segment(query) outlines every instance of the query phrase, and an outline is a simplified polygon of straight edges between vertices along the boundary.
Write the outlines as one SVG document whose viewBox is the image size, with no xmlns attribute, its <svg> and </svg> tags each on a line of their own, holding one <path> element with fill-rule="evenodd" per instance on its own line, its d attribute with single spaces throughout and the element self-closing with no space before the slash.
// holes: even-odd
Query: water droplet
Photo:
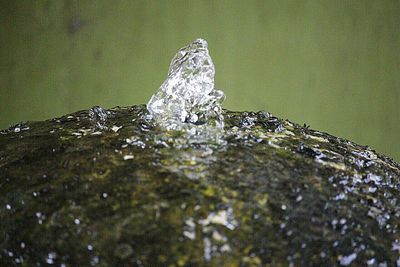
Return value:
<svg viewBox="0 0 400 267">
<path fill-rule="evenodd" d="M 76 218 L 75 220 L 74 218 L 74 222 L 77 226 L 78 225 L 80 224 L 80 220 Z"/>
<path fill-rule="evenodd" d="M 400 241 L 396 240 L 397 241 L 392 242 L 392 250 L 394 251 L 398 251 L 400 254 Z"/>
<path fill-rule="evenodd" d="M 144 142 L 137 137 L 133 136 L 129 138 L 127 138 L 125 139 L 126 143 L 130 145 L 136 146 L 142 148 L 143 150 L 146 146 L 145 142 Z"/>
<path fill-rule="evenodd" d="M 265 120 L 267 120 L 271 117 L 271 113 L 270 113 L 266 111 L 262 110 L 258 112 L 257 111 L 258 116 L 262 119 Z"/>
<path fill-rule="evenodd" d="M 95 256 L 91 258 L 91 265 L 94 266 L 100 263 L 100 258 L 97 256 Z"/>
<path fill-rule="evenodd" d="M 194 240 L 196 236 L 195 232 L 183 231 L 183 235 L 189 239 Z"/>
<path fill-rule="evenodd" d="M 47 257 L 46 260 L 47 263 L 50 264 L 54 264 L 55 262 L 56 257 L 56 253 L 54 252 L 50 252 Z"/>
<path fill-rule="evenodd" d="M 284 125 L 282 122 L 281 125 L 280 123 L 276 129 L 275 128 L 275 133 L 279 133 L 285 130 Z"/>
<path fill-rule="evenodd" d="M 134 159 L 134 156 L 132 155 L 124 155 L 123 158 L 125 160 L 129 160 Z"/>
<path fill-rule="evenodd" d="M 211 224 L 216 224 L 223 225 L 229 229 L 231 230 L 235 229 L 238 224 L 234 217 L 232 208 L 228 208 L 227 210 L 222 210 L 215 212 L 211 212 L 206 219 L 202 220 L 199 221 L 200 224 L 204 226 Z"/>
<path fill-rule="evenodd" d="M 231 252 L 232 249 L 231 248 L 228 244 L 223 244 L 225 245 L 221 246 L 220 251 L 223 252 Z"/>
<path fill-rule="evenodd" d="M 97 106 L 95 106 L 89 110 L 89 115 L 90 119 L 94 122 L 97 128 L 101 129 L 105 129 L 107 128 L 105 124 L 106 124 L 108 118 L 111 114 L 111 112 L 106 110 L 101 107 Z"/>
<path fill-rule="evenodd" d="M 38 220 L 38 223 L 41 224 L 43 223 L 43 220 L 47 217 L 41 212 L 36 212 L 35 214 Z"/>
<path fill-rule="evenodd" d="M 347 256 L 341 256 L 340 259 L 340 264 L 344 266 L 350 265 L 357 257 L 357 254 L 355 253 L 353 253 Z"/>
<path fill-rule="evenodd" d="M 346 194 L 342 192 L 337 195 L 333 197 L 333 200 L 339 201 L 337 200 L 342 200 L 346 199 Z"/>
<path fill-rule="evenodd" d="M 240 123 L 240 126 L 246 128 L 251 128 L 255 123 L 257 119 L 256 117 L 246 116 L 243 118 L 242 119 Z"/>
<path fill-rule="evenodd" d="M 206 261 L 210 261 L 211 259 L 211 254 L 212 250 L 211 249 L 211 245 L 212 245 L 210 240 L 209 238 L 205 238 L 203 239 L 204 247 L 204 258 Z"/>
<path fill-rule="evenodd" d="M 118 132 L 123 126 L 119 126 L 113 125 L 115 126 L 112 126 L 111 130 L 114 132 Z"/>
</svg>

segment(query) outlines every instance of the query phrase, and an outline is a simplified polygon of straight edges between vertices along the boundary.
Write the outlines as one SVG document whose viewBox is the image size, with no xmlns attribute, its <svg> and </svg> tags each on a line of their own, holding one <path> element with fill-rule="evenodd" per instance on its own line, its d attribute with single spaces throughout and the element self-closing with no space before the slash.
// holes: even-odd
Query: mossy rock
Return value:
<svg viewBox="0 0 400 267">
<path fill-rule="evenodd" d="M 364 146 L 274 117 L 265 112 L 240 112 L 224 111 L 226 144 L 200 144 L 182 145 L 183 136 L 176 133 L 165 133 L 146 117 L 146 107 L 140 106 L 110 109 L 104 118 L 82 111 L 43 122 L 30 122 L 17 125 L 0 133 L 0 231 L 3 236 L 0 245 L 0 266 L 341 266 L 400 266 L 400 166 L 392 160 Z"/>
</svg>

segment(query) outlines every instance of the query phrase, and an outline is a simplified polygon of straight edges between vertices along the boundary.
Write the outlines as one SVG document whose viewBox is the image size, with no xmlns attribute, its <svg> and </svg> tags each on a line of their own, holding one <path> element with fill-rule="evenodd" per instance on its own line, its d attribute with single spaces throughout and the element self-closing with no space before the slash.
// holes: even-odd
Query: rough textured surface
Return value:
<svg viewBox="0 0 400 267">
<path fill-rule="evenodd" d="M 31 122 L 15 126 L 0 133 L 0 242 L 0 266 L 281 266 L 400 266 L 400 165 L 366 147 L 271 116 L 266 112 L 253 113 L 224 111 L 226 145 L 200 144 L 177 148 L 182 137 L 178 131 L 163 132 L 149 120 L 144 105 L 106 110 L 97 107 L 87 111 L 82 111 L 44 122 Z"/>
</svg>

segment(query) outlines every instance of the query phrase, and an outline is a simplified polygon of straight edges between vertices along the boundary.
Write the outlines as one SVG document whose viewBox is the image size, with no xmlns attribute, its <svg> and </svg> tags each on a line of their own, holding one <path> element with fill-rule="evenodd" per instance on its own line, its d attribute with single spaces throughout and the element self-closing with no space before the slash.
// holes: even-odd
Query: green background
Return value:
<svg viewBox="0 0 400 267">
<path fill-rule="evenodd" d="M 301 124 L 306 123 L 317 129 L 367 145 L 400 161 L 400 150 L 398 140 L 400 129 L 400 1 L 371 0 L 321 1 L 314 0 L 284 1 L 114 1 L 0 1 L 0 129 L 20 121 L 41 120 L 97 105 L 107 107 L 132 105 L 146 102 L 166 77 L 169 61 L 178 49 L 199 36 L 206 39 L 216 67 L 216 86 L 228 95 L 224 107 L 235 110 L 265 110 Z"/>
</svg>

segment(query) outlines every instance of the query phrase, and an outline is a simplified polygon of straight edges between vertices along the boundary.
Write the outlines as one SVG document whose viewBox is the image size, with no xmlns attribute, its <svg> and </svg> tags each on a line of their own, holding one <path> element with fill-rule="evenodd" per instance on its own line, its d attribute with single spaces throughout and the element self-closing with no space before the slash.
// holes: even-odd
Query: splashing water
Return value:
<svg viewBox="0 0 400 267">
<path fill-rule="evenodd" d="M 109 116 L 111 115 L 111 112 L 106 110 L 101 107 L 97 106 L 95 106 L 89 110 L 89 115 L 90 119 L 94 122 L 97 128 L 102 129 L 107 129 L 106 125 L 105 125 Z"/>
<path fill-rule="evenodd" d="M 224 123 L 221 104 L 225 97 L 222 91 L 214 90 L 214 77 L 215 71 L 213 63 L 208 51 L 207 42 L 202 39 L 197 39 L 179 50 L 172 60 L 169 69 L 168 76 L 159 89 L 151 98 L 146 107 L 158 125 L 167 130 L 173 130 L 185 132 L 191 137 L 191 142 L 200 142 L 209 141 L 210 139 L 219 140 L 223 131 Z"/>
</svg>

